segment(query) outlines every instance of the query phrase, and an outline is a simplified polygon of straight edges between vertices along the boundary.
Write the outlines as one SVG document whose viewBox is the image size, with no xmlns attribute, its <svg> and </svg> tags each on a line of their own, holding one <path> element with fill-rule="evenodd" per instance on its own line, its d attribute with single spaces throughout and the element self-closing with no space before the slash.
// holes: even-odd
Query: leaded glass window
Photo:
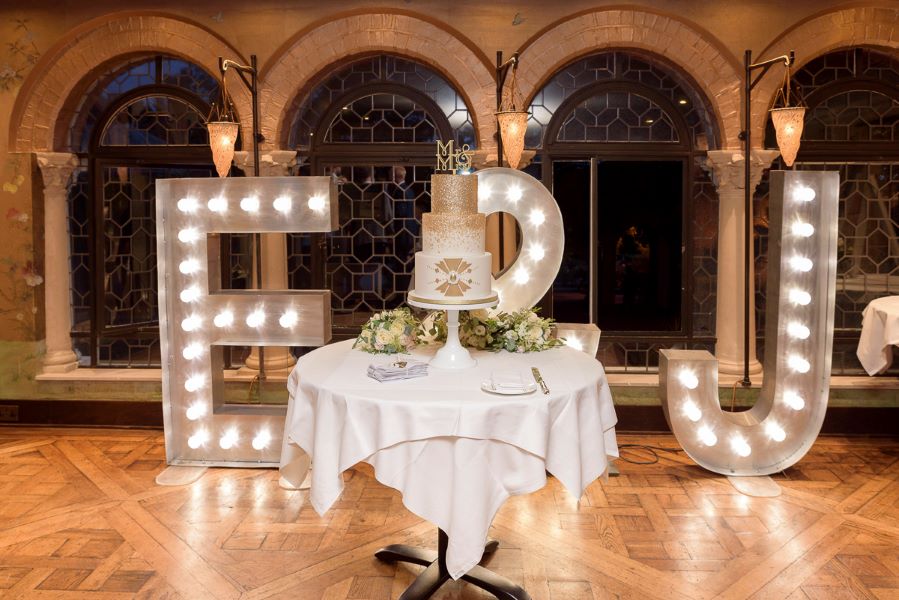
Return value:
<svg viewBox="0 0 899 600">
<path fill-rule="evenodd" d="M 409 59 L 388 55 L 378 55 L 357 60 L 325 76 L 308 93 L 298 97 L 294 103 L 294 116 L 287 138 L 284 142 L 291 148 L 305 150 L 318 141 L 313 139 L 316 132 L 323 125 L 323 121 L 336 104 L 355 90 L 388 85 L 401 86 L 424 95 L 435 103 L 441 115 L 446 121 L 456 141 L 476 148 L 477 142 L 469 108 L 463 96 L 443 77 L 430 67 Z M 396 140 L 406 142 L 411 140 Z M 360 91 L 359 96 L 365 93 Z"/>
<path fill-rule="evenodd" d="M 160 365 L 159 346 L 155 236 L 155 181 L 160 178 L 214 176 L 206 129 L 203 124 L 209 101 L 217 95 L 218 81 L 198 66 L 174 57 L 156 56 L 136 59 L 106 71 L 91 84 L 75 109 L 69 132 L 70 143 L 82 160 L 70 183 L 69 202 L 74 346 L 84 366 L 151 367 Z M 225 265 L 223 287 L 246 288 L 249 260 L 248 236 L 231 235 L 222 258 Z"/>
<path fill-rule="evenodd" d="M 531 170 L 555 191 L 566 222 L 584 224 L 566 233 L 566 251 L 561 273 L 554 287 L 554 309 L 569 320 L 615 324 L 605 328 L 599 356 L 610 370 L 645 372 L 657 369 L 659 348 L 714 349 L 717 272 L 718 199 L 714 184 L 702 166 L 706 149 L 718 147 L 719 136 L 710 104 L 688 77 L 661 57 L 628 50 L 603 52 L 577 60 L 561 69 L 533 96 L 526 145 L 539 151 Z M 667 173 L 665 186 L 634 186 L 615 174 L 626 167 L 641 173 Z M 663 226 L 643 216 L 677 206 Z M 634 293 L 649 312 L 646 318 L 628 312 L 636 303 L 626 300 Z M 629 240 L 641 253 L 618 253 L 618 248 L 627 248 Z M 659 288 L 657 296 L 650 290 L 657 282 Z M 641 286 L 636 292 L 629 287 L 636 282 Z M 584 164 L 588 167 L 575 169 L 572 164 Z"/>
<path fill-rule="evenodd" d="M 658 142 L 675 143 L 679 142 L 677 131 L 670 116 L 652 100 L 634 92 L 618 90 L 599 93 L 578 104 L 563 122 L 557 134 L 556 141 L 561 142 Z"/>
<path fill-rule="evenodd" d="M 641 85 L 659 94 L 674 106 L 679 116 L 686 123 L 692 138 L 689 142 L 697 151 L 718 148 L 718 135 L 715 118 L 711 106 L 688 77 L 660 57 L 639 54 L 635 50 L 598 53 L 573 62 L 555 74 L 535 95 L 531 101 L 526 143 L 526 148 L 541 148 L 545 142 L 544 132 L 558 110 L 567 99 L 593 84 L 617 82 Z"/>
<path fill-rule="evenodd" d="M 438 137 L 437 128 L 424 109 L 413 101 L 398 94 L 378 93 L 366 95 L 354 100 L 341 108 L 328 127 L 324 143 L 434 143 Z"/>
<path fill-rule="evenodd" d="M 899 293 L 899 152 L 894 143 L 899 139 L 896 122 L 899 117 L 899 61 L 888 55 L 864 48 L 832 52 L 814 59 L 795 73 L 794 78 L 801 86 L 809 105 L 803 137 L 795 169 L 838 170 L 840 177 L 838 259 L 837 268 L 834 347 L 832 364 L 833 374 L 864 374 L 855 353 L 861 329 L 862 312 L 869 302 L 877 297 Z M 755 193 L 756 263 L 756 313 L 759 354 L 763 355 L 764 349 L 768 226 L 767 221 L 768 183 L 766 174 Z M 769 119 L 766 146 L 776 147 L 772 126 Z M 894 365 L 888 373 L 892 376 L 899 372 L 899 365 Z M 783 168 L 779 160 L 771 168 Z"/>
<path fill-rule="evenodd" d="M 102 146 L 208 146 L 208 136 L 203 117 L 197 108 L 180 99 L 168 96 L 148 96 L 132 100 L 122 107 L 106 123 L 101 140 Z"/>
</svg>

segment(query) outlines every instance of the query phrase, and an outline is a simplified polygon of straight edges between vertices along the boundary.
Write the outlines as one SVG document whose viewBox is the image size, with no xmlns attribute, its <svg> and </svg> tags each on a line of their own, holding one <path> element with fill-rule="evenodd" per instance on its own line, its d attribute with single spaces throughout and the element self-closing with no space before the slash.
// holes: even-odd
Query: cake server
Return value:
<svg viewBox="0 0 899 600">
<path fill-rule="evenodd" d="M 534 378 L 541 388 L 544 394 L 549 394 L 550 391 L 543 379 L 541 373 L 537 367 L 532 367 L 531 370 Z"/>
</svg>

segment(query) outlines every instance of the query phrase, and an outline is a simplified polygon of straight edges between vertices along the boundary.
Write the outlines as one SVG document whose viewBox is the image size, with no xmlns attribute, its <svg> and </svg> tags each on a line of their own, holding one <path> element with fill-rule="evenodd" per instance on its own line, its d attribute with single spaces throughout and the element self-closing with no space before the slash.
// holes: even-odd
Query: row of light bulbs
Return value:
<svg viewBox="0 0 899 600">
<path fill-rule="evenodd" d="M 229 309 L 225 309 L 217 313 L 213 318 L 213 325 L 217 328 L 224 328 L 231 327 L 234 323 L 235 319 L 233 311 Z M 252 311 L 245 317 L 245 322 L 248 327 L 255 328 L 261 327 L 266 322 L 266 313 L 263 306 Z M 278 321 L 280 326 L 285 329 L 292 329 L 298 324 L 299 316 L 297 312 L 292 309 L 288 309 L 280 315 Z M 191 332 L 199 330 L 203 325 L 203 318 L 196 314 L 191 314 L 183 319 L 181 323 L 182 330 L 186 332 Z"/>
<path fill-rule="evenodd" d="M 220 448 L 224 450 L 230 450 L 239 444 L 240 438 L 239 433 L 236 427 L 231 427 L 222 432 L 218 442 Z M 210 435 L 207 430 L 202 428 L 195 431 L 188 439 L 188 446 L 192 449 L 197 449 L 207 444 L 210 439 Z M 262 450 L 268 447 L 272 439 L 271 432 L 267 429 L 263 429 L 254 436 L 251 442 L 253 449 L 258 450 Z"/>
<path fill-rule="evenodd" d="M 193 197 L 186 197 L 180 199 L 177 203 L 178 210 L 187 214 L 193 214 L 200 208 L 200 201 Z M 280 195 L 273 200 L 272 205 L 275 210 L 287 215 L 292 209 L 293 203 L 292 197 L 285 195 Z M 206 205 L 211 212 L 218 213 L 228 212 L 229 204 L 227 198 L 217 196 L 209 199 Z M 261 204 L 258 196 L 247 196 L 240 200 L 239 205 L 242 210 L 248 213 L 255 213 L 259 211 Z M 326 206 L 326 199 L 324 195 L 318 194 L 309 197 L 307 204 L 308 208 L 316 212 L 322 212 Z"/>
<path fill-rule="evenodd" d="M 702 419 L 702 411 L 695 401 L 689 396 L 689 391 L 695 390 L 699 384 L 699 379 L 694 371 L 684 368 L 678 375 L 678 380 L 686 390 L 681 408 L 685 416 L 693 423 L 699 423 Z M 736 433 L 730 439 L 731 450 L 739 456 L 744 458 L 751 455 L 752 449 L 743 435 Z M 787 324 L 787 334 L 794 340 L 799 341 L 806 340 L 810 335 L 810 330 L 805 324 L 794 320 Z M 795 373 L 806 374 L 812 366 L 805 357 L 794 353 L 787 356 L 787 364 Z M 783 442 L 786 437 L 786 431 L 780 425 L 769 417 L 766 421 L 764 431 L 773 442 Z M 788 259 L 791 268 L 798 273 L 808 273 L 814 266 L 813 261 L 808 257 L 797 254 Z M 696 432 L 701 442 L 710 448 L 718 443 L 718 437 L 708 424 L 700 424 Z M 799 393 L 789 389 L 784 393 L 782 398 L 785 405 L 797 412 L 805 407 L 805 401 Z M 799 288 L 793 288 L 788 291 L 788 298 L 791 303 L 798 306 L 808 306 L 812 299 L 810 293 Z M 798 238 L 810 238 L 814 233 L 814 226 L 798 219 L 791 225 L 791 233 Z M 801 187 L 793 192 L 794 199 L 801 203 L 814 201 L 816 194 L 813 188 Z"/>
</svg>

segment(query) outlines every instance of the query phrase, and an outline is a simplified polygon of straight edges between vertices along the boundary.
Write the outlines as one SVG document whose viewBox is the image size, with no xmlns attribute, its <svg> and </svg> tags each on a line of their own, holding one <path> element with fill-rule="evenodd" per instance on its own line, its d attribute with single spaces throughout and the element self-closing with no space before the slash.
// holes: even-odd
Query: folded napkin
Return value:
<svg viewBox="0 0 899 600">
<path fill-rule="evenodd" d="M 388 364 L 370 364 L 368 368 L 368 376 L 381 382 L 400 380 L 428 376 L 428 364 L 424 362 L 408 359 L 404 360 L 400 359 Z"/>
<path fill-rule="evenodd" d="M 495 371 L 491 373 L 491 384 L 494 390 L 506 392 L 522 392 L 528 390 L 528 384 L 520 371 Z"/>
</svg>

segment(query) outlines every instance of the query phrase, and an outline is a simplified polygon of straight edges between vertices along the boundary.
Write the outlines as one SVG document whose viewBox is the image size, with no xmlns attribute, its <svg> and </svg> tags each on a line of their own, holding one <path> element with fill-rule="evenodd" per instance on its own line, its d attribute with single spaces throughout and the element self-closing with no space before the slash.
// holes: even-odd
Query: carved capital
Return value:
<svg viewBox="0 0 899 600">
<path fill-rule="evenodd" d="M 719 192 L 730 190 L 744 190 L 744 159 L 743 152 L 739 150 L 717 150 L 708 152 L 707 158 L 701 166 L 710 173 Z M 764 172 L 779 155 L 779 151 L 775 150 L 755 149 L 750 152 L 750 185 L 753 190 L 758 184 Z"/>
<path fill-rule="evenodd" d="M 66 187 L 74 169 L 78 166 L 79 162 L 76 155 L 69 153 L 39 152 L 35 153 L 40 171 L 45 190 L 51 189 L 64 190 Z"/>
<path fill-rule="evenodd" d="M 290 168 L 297 164 L 297 153 L 293 150 L 270 150 L 260 153 L 260 176 L 288 176 L 290 173 Z M 253 168 L 253 156 L 251 151 L 237 151 L 234 156 L 234 161 L 235 165 L 249 175 Z"/>
</svg>

